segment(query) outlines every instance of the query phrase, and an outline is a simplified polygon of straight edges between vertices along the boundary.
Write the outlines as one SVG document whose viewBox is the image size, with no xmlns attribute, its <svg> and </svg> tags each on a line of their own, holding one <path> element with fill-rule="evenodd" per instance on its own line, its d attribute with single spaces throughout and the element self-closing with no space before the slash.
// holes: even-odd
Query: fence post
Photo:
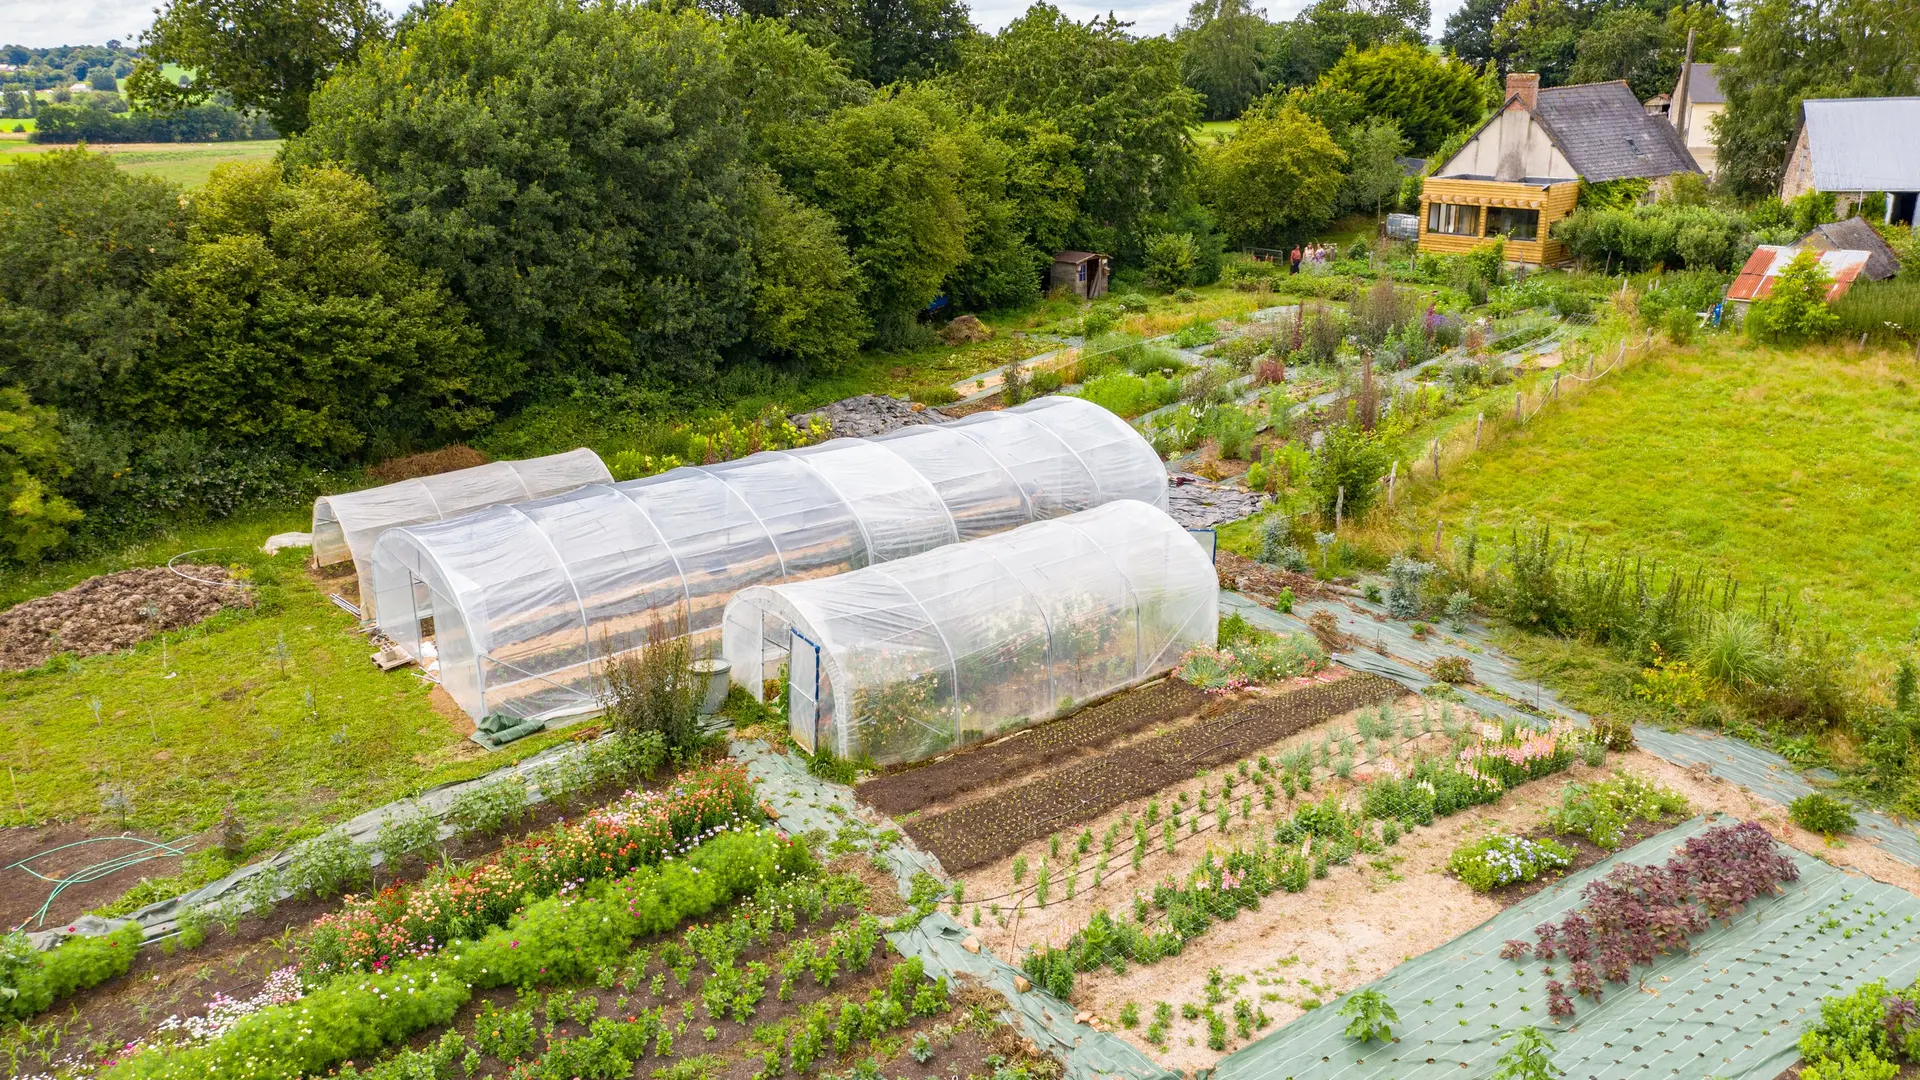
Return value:
<svg viewBox="0 0 1920 1080">
<path fill-rule="evenodd" d="M 1396 502 L 1397 467 L 1398 463 L 1397 458 L 1391 463 L 1389 477 L 1387 478 L 1389 507 L 1392 508 Z"/>
<path fill-rule="evenodd" d="M 1344 501 L 1344 485 L 1337 486 L 1336 503 L 1335 531 L 1337 532 L 1342 524 Z"/>
<path fill-rule="evenodd" d="M 1524 392 L 1517 389 L 1514 413 L 1514 420 L 1516 424 L 1523 423 L 1522 406 Z"/>
<path fill-rule="evenodd" d="M 1477 452 L 1481 444 L 1482 433 L 1484 425 L 1484 412 L 1477 413 L 1474 443 L 1474 450 Z"/>
<path fill-rule="evenodd" d="M 1440 441 L 1437 436 L 1431 443 L 1431 458 L 1435 481 L 1440 480 Z"/>
<path fill-rule="evenodd" d="M 1442 548 L 1443 526 L 1443 521 L 1437 518 L 1435 527 L 1434 540 L 1434 553 L 1435 561 L 1438 562 L 1441 556 Z"/>
</svg>

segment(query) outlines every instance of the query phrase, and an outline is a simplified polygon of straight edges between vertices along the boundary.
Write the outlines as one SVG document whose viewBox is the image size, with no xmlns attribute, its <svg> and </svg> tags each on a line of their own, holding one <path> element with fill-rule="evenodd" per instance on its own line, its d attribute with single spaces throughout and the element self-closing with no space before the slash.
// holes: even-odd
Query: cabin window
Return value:
<svg viewBox="0 0 1920 1080">
<path fill-rule="evenodd" d="M 1502 208 L 1490 208 L 1488 214 L 1488 235 L 1500 235 L 1519 241 L 1533 241 L 1538 239 L 1539 221 L 1539 211 L 1532 209 Z"/>
<path fill-rule="evenodd" d="M 1078 280 L 1083 282 L 1087 280 L 1087 264 L 1083 262 L 1078 265 Z"/>
<path fill-rule="evenodd" d="M 1429 205 L 1428 220 L 1428 232 L 1433 233 L 1470 236 L 1479 236 L 1479 207 L 1435 202 Z"/>
</svg>

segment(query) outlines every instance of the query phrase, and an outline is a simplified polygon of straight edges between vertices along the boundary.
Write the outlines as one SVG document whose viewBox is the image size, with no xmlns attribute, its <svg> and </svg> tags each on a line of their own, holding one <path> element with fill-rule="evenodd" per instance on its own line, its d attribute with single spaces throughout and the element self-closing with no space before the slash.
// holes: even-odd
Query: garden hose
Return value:
<svg viewBox="0 0 1920 1080">
<path fill-rule="evenodd" d="M 88 884 L 142 863 L 165 857 L 181 857 L 190 852 L 182 846 L 189 837 L 171 842 L 158 842 L 128 835 L 108 837 L 96 837 L 61 845 L 34 854 L 7 866 L 5 870 L 19 869 L 43 881 L 53 883 L 53 888 L 37 910 L 12 929 L 22 929 L 31 922 L 44 926 L 50 908 L 65 889 L 74 885 Z M 56 877 L 40 873 L 30 865 L 36 860 L 65 850 L 99 842 L 129 842 L 145 846 L 140 849 L 82 867 L 64 876 Z"/>
</svg>

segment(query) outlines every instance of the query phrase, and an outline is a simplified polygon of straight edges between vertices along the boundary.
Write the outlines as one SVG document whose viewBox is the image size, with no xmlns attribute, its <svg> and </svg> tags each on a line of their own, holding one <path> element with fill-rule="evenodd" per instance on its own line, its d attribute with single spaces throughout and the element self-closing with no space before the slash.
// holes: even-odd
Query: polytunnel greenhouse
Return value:
<svg viewBox="0 0 1920 1080">
<path fill-rule="evenodd" d="M 1217 578 L 1205 549 L 1160 508 L 1126 500 L 898 561 L 821 579 L 749 588 L 738 593 L 726 608 L 722 646 L 735 680 L 759 695 L 766 679 L 789 678 L 789 730 L 810 752 L 825 747 L 843 758 L 870 756 L 882 765 L 917 760 L 1061 715 L 1079 704 L 1170 670 L 1189 647 L 1214 644 L 1217 632 Z"/>
<path fill-rule="evenodd" d="M 1048 397 L 1016 408 L 904 429 L 873 439 L 842 439 L 614 484 L 594 484 L 554 498 L 489 508 L 448 521 L 390 529 L 374 547 L 372 580 L 381 631 L 422 663 L 437 663 L 440 682 L 469 715 L 538 718 L 589 710 L 598 704 L 594 675 L 603 658 L 640 647 L 655 620 L 686 627 L 704 646 L 715 646 L 726 601 L 743 588 L 843 573 L 1125 498 L 1166 507 L 1166 472 L 1156 453 L 1130 426 L 1106 410 L 1078 398 Z"/>
<path fill-rule="evenodd" d="M 323 566 L 351 560 L 356 564 L 362 618 L 372 622 L 374 613 L 369 557 L 378 538 L 389 528 L 441 520 L 493 505 L 534 499 L 569 491 L 586 484 L 610 482 L 613 477 L 595 452 L 583 448 L 564 453 L 526 460 L 494 462 L 465 469 L 406 480 L 369 489 L 321 497 L 313 504 L 312 553 L 316 565 Z"/>
</svg>

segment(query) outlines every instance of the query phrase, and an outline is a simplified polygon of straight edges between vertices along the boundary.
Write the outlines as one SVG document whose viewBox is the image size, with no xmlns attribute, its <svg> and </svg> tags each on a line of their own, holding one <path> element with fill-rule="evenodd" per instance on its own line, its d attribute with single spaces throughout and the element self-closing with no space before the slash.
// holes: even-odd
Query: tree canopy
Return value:
<svg viewBox="0 0 1920 1080">
<path fill-rule="evenodd" d="M 1248 115 L 1233 136 L 1203 157 L 1204 188 L 1215 217 L 1238 243 L 1277 246 L 1301 237 L 1330 220 L 1343 183 L 1342 168 L 1347 158 L 1323 126 L 1294 107 L 1283 106 Z"/>
<path fill-rule="evenodd" d="M 135 102 L 161 112 L 201 104 L 222 92 L 241 108 L 263 110 L 282 134 L 301 132 L 308 124 L 309 97 L 324 78 L 371 43 L 384 39 L 387 19 L 375 0 L 170 0 L 141 39 L 142 57 L 128 78 L 128 92 Z M 168 62 L 195 73 L 190 84 L 184 87 L 161 74 Z"/>
<path fill-rule="evenodd" d="M 1328 89 L 1350 93 L 1358 100 L 1364 116 L 1393 121 L 1417 155 L 1430 152 L 1456 132 L 1477 122 L 1490 103 L 1484 101 L 1479 74 L 1463 63 L 1440 57 L 1422 47 L 1404 43 L 1383 45 L 1365 51 L 1349 50 L 1321 80 Z"/>
</svg>

